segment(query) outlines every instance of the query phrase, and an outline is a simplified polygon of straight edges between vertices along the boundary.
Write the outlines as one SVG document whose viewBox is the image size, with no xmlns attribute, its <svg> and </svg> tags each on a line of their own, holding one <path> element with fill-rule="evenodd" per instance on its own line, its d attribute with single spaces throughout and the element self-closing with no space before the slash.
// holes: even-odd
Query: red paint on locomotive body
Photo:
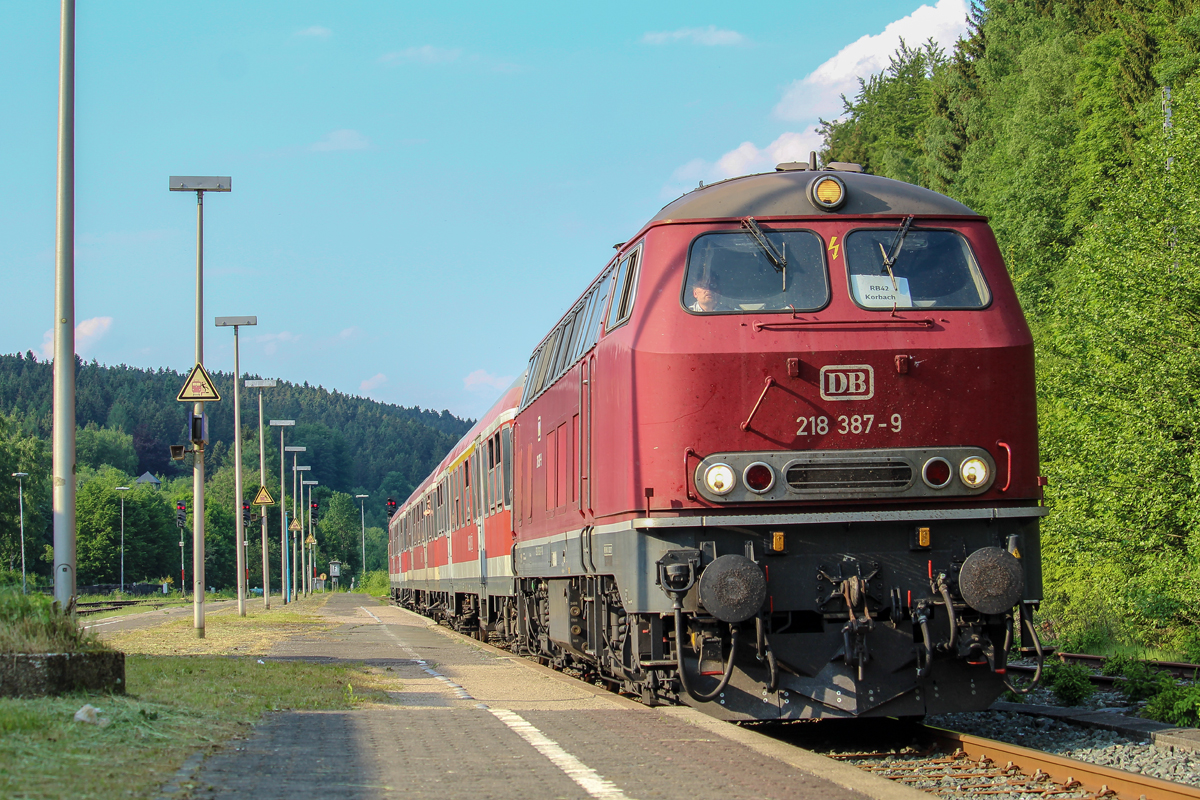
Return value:
<svg viewBox="0 0 1200 800">
<path fill-rule="evenodd" d="M 992 294 L 987 308 L 970 310 L 906 309 L 894 312 L 862 309 L 851 300 L 843 258 L 829 259 L 831 301 L 816 313 L 698 315 L 687 313 L 680 298 L 687 247 L 702 232 L 738 230 L 737 220 L 652 224 L 633 243 L 644 244 L 635 308 L 628 322 L 604 336 L 585 360 L 595 364 L 589 386 L 592 396 L 592 511 L 576 503 L 550 504 L 546 498 L 563 496 L 545 486 L 557 476 L 536 467 L 536 459 L 559 462 L 547 448 L 560 446 L 555 438 L 537 436 L 538 419 L 544 432 L 556 431 L 581 411 L 581 361 L 516 417 L 516 448 L 530 447 L 533 459 L 531 502 L 517 528 L 518 539 L 533 540 L 575 529 L 599 519 L 617 519 L 645 514 L 645 487 L 654 488 L 651 514 L 778 512 L 799 508 L 879 504 L 879 499 L 803 500 L 727 505 L 702 500 L 695 491 L 693 470 L 682 467 L 688 447 L 699 454 L 740 451 L 793 451 L 952 446 L 975 446 L 990 452 L 1000 477 L 984 494 L 933 499 L 937 502 L 984 505 L 1029 502 L 1037 497 L 1037 439 L 1032 340 L 990 229 L 983 219 L 916 218 L 914 226 L 953 230 L 966 235 Z M 870 400 L 822 400 L 819 383 L 821 366 L 866 364 L 873 368 L 874 392 Z M 810 218 L 760 220 L 772 230 L 808 230 L 826 243 L 855 229 L 896 227 L 900 217 Z M 798 436 L 800 418 L 827 418 L 827 434 Z M 871 431 L 839 433 L 856 416 L 871 415 Z M 774 379 L 747 431 L 741 428 L 770 378 Z M 570 459 L 572 489 L 579 493 L 580 462 L 575 454 Z M 1008 442 L 1013 450 L 1011 481 L 1005 454 L 996 442 Z M 891 505 L 929 504 L 931 498 L 896 499 Z M 899 374 L 894 358 L 906 355 L 911 368 Z M 799 376 L 789 377 L 787 359 L 799 359 Z M 529 481 L 523 467 L 516 481 Z M 576 448 L 587 453 L 586 439 Z"/>
</svg>

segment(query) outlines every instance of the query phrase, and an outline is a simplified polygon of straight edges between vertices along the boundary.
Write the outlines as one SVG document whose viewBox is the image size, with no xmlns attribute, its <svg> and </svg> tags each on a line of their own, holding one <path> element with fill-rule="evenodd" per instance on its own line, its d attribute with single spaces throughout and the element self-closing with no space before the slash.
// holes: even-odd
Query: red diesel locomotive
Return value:
<svg viewBox="0 0 1200 800">
<path fill-rule="evenodd" d="M 527 370 L 390 519 L 390 578 L 395 601 L 470 632 L 496 634 L 517 649 L 656 702 L 687 702 L 725 720 L 900 716 L 986 708 L 1006 687 L 1006 662 L 1020 639 L 1040 652 L 1030 614 L 1041 596 L 1038 453 L 1032 340 L 987 220 L 946 196 L 836 163 L 816 170 L 814 160 L 698 188 L 665 207 L 624 245 L 534 351 Z"/>
</svg>

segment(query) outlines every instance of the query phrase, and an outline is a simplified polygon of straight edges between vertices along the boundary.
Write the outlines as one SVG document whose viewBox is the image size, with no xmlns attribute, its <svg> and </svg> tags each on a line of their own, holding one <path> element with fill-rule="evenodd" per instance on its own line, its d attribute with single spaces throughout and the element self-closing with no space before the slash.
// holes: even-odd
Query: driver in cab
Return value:
<svg viewBox="0 0 1200 800">
<path fill-rule="evenodd" d="M 695 302 L 689 305 L 688 310 L 696 312 L 713 312 L 718 310 L 723 299 L 719 293 L 719 283 L 715 276 L 703 276 L 694 283 L 691 291 Z"/>
</svg>

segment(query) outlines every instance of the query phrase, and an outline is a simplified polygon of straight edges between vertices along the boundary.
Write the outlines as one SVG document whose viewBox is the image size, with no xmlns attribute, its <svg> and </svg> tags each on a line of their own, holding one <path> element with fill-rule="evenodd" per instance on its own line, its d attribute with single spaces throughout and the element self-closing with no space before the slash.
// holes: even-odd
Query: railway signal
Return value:
<svg viewBox="0 0 1200 800">
<path fill-rule="evenodd" d="M 242 510 L 243 528 L 248 527 L 251 522 L 251 504 L 248 502 L 242 502 Z"/>
<path fill-rule="evenodd" d="M 310 521 L 315 524 L 317 522 L 318 518 L 319 505 L 318 501 L 313 501 L 310 506 Z"/>
<path fill-rule="evenodd" d="M 181 501 L 176 504 L 176 521 L 177 527 L 181 528 L 181 529 L 185 527 L 187 510 L 186 503 Z"/>
<path fill-rule="evenodd" d="M 386 515 L 389 521 L 397 509 L 397 502 L 393 498 L 389 497 L 386 502 Z"/>
</svg>

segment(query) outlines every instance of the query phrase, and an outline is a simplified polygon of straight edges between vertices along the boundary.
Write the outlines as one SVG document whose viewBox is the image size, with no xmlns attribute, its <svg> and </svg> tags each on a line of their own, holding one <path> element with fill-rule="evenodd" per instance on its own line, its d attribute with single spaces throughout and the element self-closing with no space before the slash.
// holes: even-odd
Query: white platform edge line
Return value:
<svg viewBox="0 0 1200 800">
<path fill-rule="evenodd" d="M 573 756 L 515 712 L 499 709 L 487 708 L 490 712 L 563 771 L 569 777 L 590 795 L 599 800 L 631 800 L 621 789 Z"/>
</svg>

